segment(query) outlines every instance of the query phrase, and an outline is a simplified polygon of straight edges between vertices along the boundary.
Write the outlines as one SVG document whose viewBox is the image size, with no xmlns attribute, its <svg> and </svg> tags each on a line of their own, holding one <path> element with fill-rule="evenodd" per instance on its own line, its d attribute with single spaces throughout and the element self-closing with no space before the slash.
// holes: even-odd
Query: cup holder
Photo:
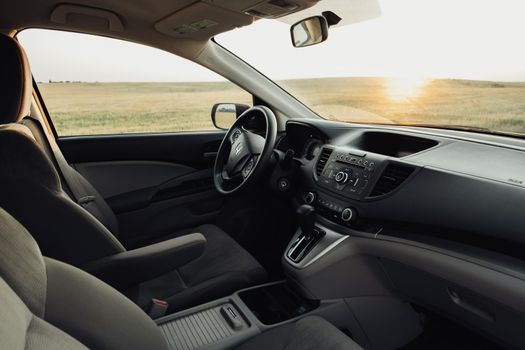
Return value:
<svg viewBox="0 0 525 350">
<path fill-rule="evenodd" d="M 259 320 L 261 322 L 266 325 L 271 325 L 285 321 L 305 314 L 317 308 L 320 304 L 318 300 L 310 300 L 305 298 L 298 293 L 289 285 L 285 282 L 262 286 L 240 292 L 239 297 Z"/>
</svg>

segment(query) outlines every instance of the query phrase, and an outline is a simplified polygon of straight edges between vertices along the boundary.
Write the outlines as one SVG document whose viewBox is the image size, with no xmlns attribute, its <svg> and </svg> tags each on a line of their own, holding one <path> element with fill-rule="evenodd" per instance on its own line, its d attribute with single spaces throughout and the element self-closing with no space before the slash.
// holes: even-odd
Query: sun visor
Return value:
<svg viewBox="0 0 525 350">
<path fill-rule="evenodd" d="M 118 15 L 108 10 L 72 4 L 59 4 L 52 12 L 50 18 L 51 22 L 61 24 L 67 24 L 71 27 L 78 28 L 85 28 L 113 32 L 124 32 L 124 24 Z"/>
<path fill-rule="evenodd" d="M 177 38 L 181 38 L 197 40 L 206 40 L 214 35 L 240 27 L 248 25 L 253 22 L 253 17 L 208 4 L 203 2 L 198 2 L 174 13 L 156 23 L 154 28 L 159 32 Z"/>
<path fill-rule="evenodd" d="M 279 18 L 278 20 L 291 25 L 299 21 L 308 17 L 320 15 L 326 11 L 330 11 L 334 13 L 342 19 L 338 24 L 332 27 L 338 27 L 365 21 L 379 17 L 381 14 L 381 9 L 378 0 L 324 0 L 309 8 L 299 12 L 291 14 L 287 16 Z"/>
</svg>

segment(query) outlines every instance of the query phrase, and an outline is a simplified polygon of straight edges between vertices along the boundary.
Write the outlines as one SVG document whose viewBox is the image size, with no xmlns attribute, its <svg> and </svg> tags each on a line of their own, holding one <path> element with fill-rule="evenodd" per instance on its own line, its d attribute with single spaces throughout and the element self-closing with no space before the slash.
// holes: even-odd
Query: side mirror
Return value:
<svg viewBox="0 0 525 350">
<path fill-rule="evenodd" d="M 302 20 L 294 24 L 291 28 L 291 32 L 292 42 L 294 47 L 305 47 L 313 45 L 318 44 L 324 41 L 328 38 L 328 24 L 327 19 L 323 16 L 314 16 Z"/>
<path fill-rule="evenodd" d="M 250 106 L 242 104 L 228 103 L 217 103 L 212 108 L 211 115 L 212 121 L 215 127 L 219 129 L 228 130 L 235 121 L 242 113 L 250 108 Z"/>
</svg>

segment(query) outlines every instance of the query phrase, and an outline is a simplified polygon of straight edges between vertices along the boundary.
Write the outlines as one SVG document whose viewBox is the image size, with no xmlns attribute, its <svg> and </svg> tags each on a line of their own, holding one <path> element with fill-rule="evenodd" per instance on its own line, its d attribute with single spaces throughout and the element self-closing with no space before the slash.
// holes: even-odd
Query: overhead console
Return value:
<svg viewBox="0 0 525 350">
<path fill-rule="evenodd" d="M 316 4 L 317 0 L 295 0 L 291 1 L 283 0 L 253 0 L 243 1 L 239 0 L 235 1 L 227 0 L 205 0 L 196 2 L 187 1 L 183 1 L 177 10 L 156 22 L 154 26 L 157 32 L 179 39 L 207 40 L 215 35 L 243 26 L 249 25 L 255 20 L 259 18 L 279 18 L 295 12 L 303 10 Z"/>
</svg>

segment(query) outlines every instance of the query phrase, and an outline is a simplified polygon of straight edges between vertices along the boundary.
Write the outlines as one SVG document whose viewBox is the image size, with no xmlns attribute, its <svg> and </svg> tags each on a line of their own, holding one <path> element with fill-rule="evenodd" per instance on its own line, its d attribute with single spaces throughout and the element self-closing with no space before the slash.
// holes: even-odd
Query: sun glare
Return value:
<svg viewBox="0 0 525 350">
<path fill-rule="evenodd" d="M 428 79 L 417 77 L 398 77 L 386 79 L 385 87 L 385 92 L 387 97 L 394 102 L 407 102 L 420 96 L 422 92 L 424 87 L 429 83 Z"/>
</svg>

